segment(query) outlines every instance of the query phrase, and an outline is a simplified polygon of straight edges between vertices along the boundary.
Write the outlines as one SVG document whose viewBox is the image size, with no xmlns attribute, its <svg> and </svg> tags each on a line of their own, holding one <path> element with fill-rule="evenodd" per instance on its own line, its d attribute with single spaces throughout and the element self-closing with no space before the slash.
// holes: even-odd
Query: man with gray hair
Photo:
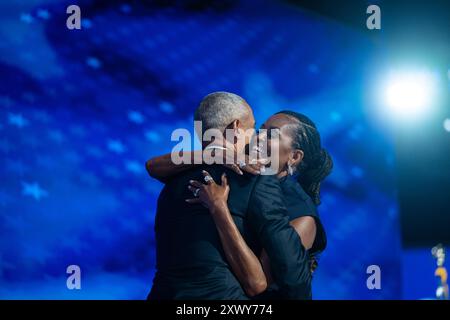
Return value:
<svg viewBox="0 0 450 320">
<path fill-rule="evenodd" d="M 309 282 L 302 275 L 309 273 L 309 267 L 304 263 L 306 255 L 296 232 L 290 225 L 279 183 L 276 177 L 267 175 L 238 174 L 222 165 L 213 164 L 196 166 L 189 170 L 184 171 L 167 181 L 159 197 L 155 222 L 156 248 L 156 272 L 149 299 L 210 299 L 214 300 L 247 299 L 266 290 L 266 283 L 252 284 L 251 288 L 243 283 L 239 283 L 232 270 L 222 247 L 219 235 L 208 209 L 199 204 L 189 204 L 186 199 L 193 197 L 187 188 L 190 180 L 203 180 L 203 170 L 207 170 L 214 180 L 219 181 L 223 171 L 227 174 L 230 191 L 228 198 L 228 206 L 234 221 L 249 247 L 255 252 L 260 252 L 264 248 L 271 262 L 271 270 L 284 298 L 289 299 L 303 299 L 310 291 Z M 251 108 L 242 98 L 234 94 L 225 92 L 215 92 L 205 97 L 195 112 L 195 120 L 202 122 L 202 133 L 214 128 L 224 134 L 226 129 L 238 131 L 252 129 L 255 123 Z M 240 147 L 236 146 L 236 153 L 246 145 Z"/>
<path fill-rule="evenodd" d="M 212 93 L 203 98 L 200 104 L 194 114 L 195 127 L 198 136 L 201 137 L 203 148 L 217 151 L 216 154 L 222 154 L 223 147 L 232 145 L 233 150 L 232 154 L 225 155 L 225 159 L 235 162 L 243 163 L 245 159 L 245 147 L 251 142 L 255 132 L 255 122 L 252 110 L 246 101 L 241 97 L 235 94 L 221 91 Z M 222 163 L 223 155 L 216 158 L 210 157 L 211 161 L 218 160 Z M 204 157 L 209 155 L 205 149 Z M 232 153 L 228 149 L 226 152 Z"/>
<path fill-rule="evenodd" d="M 216 129 L 222 132 L 231 124 L 235 122 L 245 120 L 252 129 L 254 126 L 254 117 L 251 108 L 243 98 L 235 94 L 226 92 L 214 92 L 204 97 L 194 114 L 194 120 L 202 123 L 203 134 L 207 130 L 212 129 Z M 253 125 L 251 122 L 253 119 Z"/>
</svg>

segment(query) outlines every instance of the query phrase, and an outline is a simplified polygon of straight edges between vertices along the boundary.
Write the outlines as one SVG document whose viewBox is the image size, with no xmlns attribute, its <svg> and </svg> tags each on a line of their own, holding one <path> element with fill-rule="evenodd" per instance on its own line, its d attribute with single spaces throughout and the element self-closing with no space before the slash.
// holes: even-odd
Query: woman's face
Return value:
<svg viewBox="0 0 450 320">
<path fill-rule="evenodd" d="M 290 116 L 283 114 L 276 114 L 267 119 L 266 122 L 260 127 L 267 130 L 261 130 L 259 137 L 260 141 L 267 141 L 267 154 L 273 157 L 277 155 L 271 155 L 271 150 L 278 148 L 278 159 L 279 163 L 277 172 L 279 173 L 286 169 L 289 161 L 292 161 L 292 139 L 290 136 L 292 128 L 292 125 L 296 125 L 296 122 Z M 271 130 L 275 130 L 279 133 L 277 135 L 273 135 Z"/>
</svg>

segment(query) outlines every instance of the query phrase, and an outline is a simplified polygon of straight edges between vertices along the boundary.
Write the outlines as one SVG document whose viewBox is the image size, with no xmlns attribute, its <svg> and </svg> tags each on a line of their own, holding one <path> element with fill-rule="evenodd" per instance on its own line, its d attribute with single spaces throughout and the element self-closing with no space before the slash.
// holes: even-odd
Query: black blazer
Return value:
<svg viewBox="0 0 450 320">
<path fill-rule="evenodd" d="M 148 299 L 248 299 L 226 260 L 215 224 L 208 210 L 200 204 L 194 205 L 186 203 L 185 199 L 194 197 L 187 187 L 191 179 L 203 181 L 202 169 L 206 169 L 219 184 L 221 173 L 226 172 L 230 186 L 228 205 L 234 220 L 248 245 L 259 255 L 261 248 L 265 249 L 270 259 L 272 274 L 279 287 L 282 297 L 288 299 L 309 299 L 311 280 L 307 255 L 296 232 L 289 224 L 289 220 L 279 182 L 275 176 L 255 176 L 247 174 L 240 176 L 222 166 L 216 165 L 209 166 L 205 165 L 185 172 L 168 181 L 159 196 L 155 221 L 156 251 L 156 272 Z"/>
</svg>

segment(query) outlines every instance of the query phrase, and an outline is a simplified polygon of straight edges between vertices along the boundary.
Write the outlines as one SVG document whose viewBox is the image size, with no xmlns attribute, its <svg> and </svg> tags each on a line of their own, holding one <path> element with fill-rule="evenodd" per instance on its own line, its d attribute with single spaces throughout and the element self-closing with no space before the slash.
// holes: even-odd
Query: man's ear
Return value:
<svg viewBox="0 0 450 320">
<path fill-rule="evenodd" d="M 229 139 L 230 137 L 228 133 L 227 135 L 228 130 L 232 130 L 234 139 L 228 141 L 234 144 L 236 144 L 237 140 L 237 137 L 235 136 L 236 132 L 241 124 L 241 122 L 240 121 L 236 119 L 227 126 L 226 127 L 223 133 L 226 139 Z"/>
<path fill-rule="evenodd" d="M 234 121 L 230 123 L 225 129 L 230 129 L 234 130 L 239 128 L 241 124 L 240 120 L 236 119 L 237 120 L 232 120 Z"/>
<path fill-rule="evenodd" d="M 291 165 L 295 167 L 296 167 L 300 164 L 304 157 L 304 153 L 303 150 L 297 149 L 295 149 L 292 153 L 292 161 Z"/>
</svg>

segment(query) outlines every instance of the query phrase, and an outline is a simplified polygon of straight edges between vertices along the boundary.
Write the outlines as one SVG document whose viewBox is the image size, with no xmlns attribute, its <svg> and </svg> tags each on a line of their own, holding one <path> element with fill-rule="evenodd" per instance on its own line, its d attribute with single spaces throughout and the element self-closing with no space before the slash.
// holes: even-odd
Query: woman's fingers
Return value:
<svg viewBox="0 0 450 320">
<path fill-rule="evenodd" d="M 225 173 L 223 173 L 221 177 L 221 186 L 223 187 L 228 186 L 228 181 Z"/>
<path fill-rule="evenodd" d="M 259 175 L 261 173 L 261 169 L 258 167 L 249 164 L 243 167 L 242 166 L 242 170 L 248 173 L 255 175 Z"/>
<path fill-rule="evenodd" d="M 194 187 L 190 185 L 189 184 L 188 189 L 193 193 L 194 197 L 198 198 L 199 196 L 199 194 L 202 190 L 204 186 L 203 184 L 202 187 Z"/>
<path fill-rule="evenodd" d="M 263 158 L 255 159 L 257 158 L 254 158 L 250 159 L 246 159 L 245 163 L 241 164 L 240 168 L 241 170 L 254 175 L 258 175 L 265 172 L 265 165 L 267 165 L 270 161 L 269 159 Z"/>
<path fill-rule="evenodd" d="M 202 170 L 203 176 L 204 176 L 204 180 L 206 184 L 214 184 L 215 182 L 214 180 L 208 172 L 204 170 Z"/>
<path fill-rule="evenodd" d="M 185 199 L 186 202 L 191 204 L 202 203 L 202 201 L 198 198 L 192 198 L 190 199 Z"/>
<path fill-rule="evenodd" d="M 237 164 L 232 164 L 232 167 L 235 172 L 240 175 L 243 175 L 243 171 L 241 170 Z"/>
<path fill-rule="evenodd" d="M 243 173 L 239 167 L 238 165 L 234 164 L 225 164 L 224 166 L 230 169 L 235 172 L 235 173 L 239 175 L 243 175 Z"/>
<path fill-rule="evenodd" d="M 189 182 L 191 186 L 196 187 L 194 188 L 199 188 L 203 186 L 203 184 L 195 180 L 190 180 Z"/>
<path fill-rule="evenodd" d="M 188 190 L 189 190 L 194 193 L 194 196 L 197 196 L 198 191 L 196 191 L 201 189 L 194 187 L 190 185 L 188 186 Z"/>
<path fill-rule="evenodd" d="M 198 198 L 193 198 L 191 199 L 185 199 L 186 202 L 190 204 L 200 204 L 204 206 L 204 207 L 208 209 L 207 205 L 202 201 Z"/>
</svg>

